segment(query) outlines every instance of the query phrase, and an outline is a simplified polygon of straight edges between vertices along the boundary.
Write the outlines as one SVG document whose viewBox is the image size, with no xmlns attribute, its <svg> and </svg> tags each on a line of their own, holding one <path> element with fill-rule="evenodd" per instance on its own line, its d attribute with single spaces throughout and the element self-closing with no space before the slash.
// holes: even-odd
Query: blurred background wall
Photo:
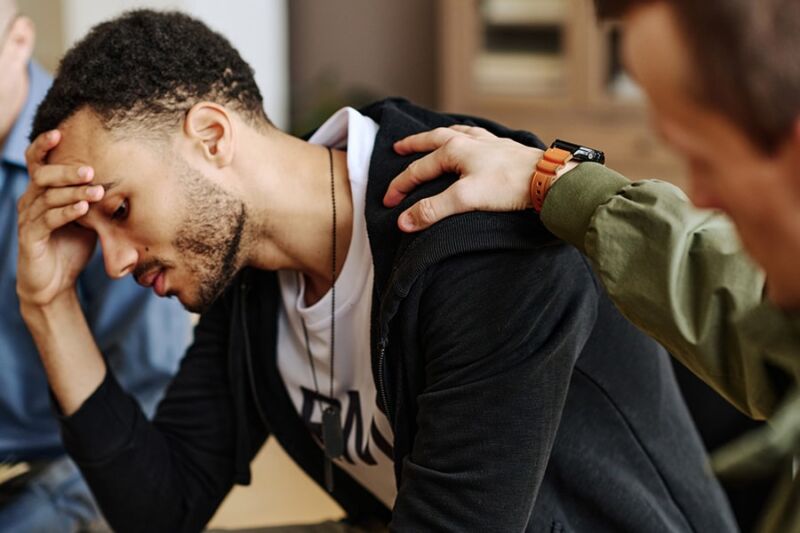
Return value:
<svg viewBox="0 0 800 533">
<path fill-rule="evenodd" d="M 437 2 L 429 0 L 345 0 L 322 1 L 316 0 L 291 0 L 289 4 L 290 40 L 291 105 L 294 131 L 304 132 L 317 125 L 343 104 L 357 105 L 388 96 L 402 96 L 428 107 L 436 107 L 437 59 L 435 34 Z"/>
<path fill-rule="evenodd" d="M 54 71 L 62 54 L 94 25 L 130 9 L 146 7 L 156 9 L 184 11 L 191 14 L 226 36 L 256 72 L 256 80 L 264 97 L 266 111 L 273 121 L 282 128 L 289 127 L 288 12 L 287 0 L 240 0 L 232 3 L 208 0 L 19 0 L 21 12 L 32 17 L 37 27 L 37 45 L 35 56 L 50 72 Z"/>
</svg>

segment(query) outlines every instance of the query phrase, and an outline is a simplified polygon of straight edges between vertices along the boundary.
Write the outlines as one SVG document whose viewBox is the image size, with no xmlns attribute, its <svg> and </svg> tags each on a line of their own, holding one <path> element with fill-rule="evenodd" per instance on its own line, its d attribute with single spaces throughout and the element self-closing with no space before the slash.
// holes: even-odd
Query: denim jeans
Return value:
<svg viewBox="0 0 800 533">
<path fill-rule="evenodd" d="M 67 533 L 93 531 L 108 531 L 89 489 L 77 468 L 69 458 L 64 457 L 52 461 L 33 477 L 8 501 L 0 507 L 0 533 Z"/>
</svg>

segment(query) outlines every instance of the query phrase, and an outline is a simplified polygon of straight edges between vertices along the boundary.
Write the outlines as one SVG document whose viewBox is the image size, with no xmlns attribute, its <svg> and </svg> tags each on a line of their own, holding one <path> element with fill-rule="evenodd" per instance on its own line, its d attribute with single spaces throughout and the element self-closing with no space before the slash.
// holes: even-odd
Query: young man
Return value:
<svg viewBox="0 0 800 533">
<path fill-rule="evenodd" d="M 789 395 L 800 379 L 800 279 L 797 275 L 800 240 L 800 74 L 795 55 L 800 46 L 800 4 L 792 0 L 747 1 L 743 0 L 596 0 L 601 15 L 624 15 L 625 31 L 623 46 L 625 64 L 650 98 L 656 127 L 689 163 L 691 183 L 690 196 L 696 207 L 721 209 L 727 216 L 692 208 L 682 192 L 665 183 L 650 181 L 634 183 L 596 164 L 569 162 L 542 184 L 541 220 L 551 231 L 587 254 L 612 298 L 628 318 L 657 339 L 707 383 L 744 412 L 756 418 L 770 418 L 772 427 L 717 455 L 716 465 L 722 473 L 750 476 L 782 467 L 788 481 L 763 522 L 764 531 L 800 531 L 800 481 L 791 479 L 791 456 L 800 441 L 800 397 Z M 543 153 L 493 136 L 483 130 L 438 130 L 406 139 L 395 145 L 399 152 L 434 151 L 397 177 L 385 199 L 388 206 L 396 206 L 415 185 L 455 170 L 463 179 L 446 192 L 416 204 L 400 217 L 400 226 L 409 231 L 421 229 L 449 215 L 478 209 L 507 210 L 531 207 L 532 173 Z M 760 267 L 744 254 L 742 245 Z"/>
<path fill-rule="evenodd" d="M 64 451 L 48 393 L 46 377 L 33 342 L 18 311 L 19 305 L 15 289 L 17 270 L 17 203 L 29 183 L 25 160 L 25 151 L 36 108 L 50 86 L 50 76 L 31 59 L 35 37 L 34 25 L 28 18 L 18 15 L 15 1 L 0 0 L 0 246 L 0 369 L 0 532 L 85 530 L 103 522 L 91 495 L 77 468 Z M 104 273 L 101 255 L 96 253 L 75 283 L 79 299 L 105 359 L 128 389 L 138 398 L 146 412 L 151 413 L 174 372 L 189 340 L 189 317 L 177 302 L 162 301 L 136 285 L 130 279 L 113 281 Z"/>
<path fill-rule="evenodd" d="M 234 482 L 248 482 L 248 464 L 269 433 L 276 437 L 300 466 L 333 494 L 353 523 L 382 522 L 399 531 L 727 531 L 735 526 L 718 487 L 704 468 L 703 451 L 682 404 L 663 351 L 632 328 L 614 310 L 575 251 L 557 243 L 525 214 L 461 216 L 421 236 L 404 236 L 380 201 L 390 180 L 413 159 L 393 154 L 393 142 L 409 134 L 461 121 L 395 99 L 337 113 L 306 141 L 279 132 L 267 120 L 250 69 L 224 39 L 185 15 L 137 11 L 97 27 L 65 56 L 53 88 L 37 113 L 28 159 L 34 181 L 20 203 L 20 308 L 33 333 L 60 409 L 66 444 L 93 489 L 111 526 L 120 531 L 195 531 L 201 529 Z M 74 281 L 98 236 L 109 275 L 129 275 L 203 313 L 192 345 L 151 425 L 102 362 L 75 302 Z M 530 146 L 540 144 L 535 137 L 477 119 L 476 123 Z M 510 279 L 536 288 L 521 293 Z"/>
</svg>

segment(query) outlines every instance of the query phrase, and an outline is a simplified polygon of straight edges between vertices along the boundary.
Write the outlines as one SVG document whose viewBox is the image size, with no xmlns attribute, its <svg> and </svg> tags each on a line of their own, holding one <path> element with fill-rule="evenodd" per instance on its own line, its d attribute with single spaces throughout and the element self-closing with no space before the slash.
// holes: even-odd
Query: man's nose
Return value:
<svg viewBox="0 0 800 533">
<path fill-rule="evenodd" d="M 138 260 L 138 254 L 135 248 L 127 242 L 119 238 L 108 236 L 104 238 L 101 236 L 100 240 L 106 271 L 110 278 L 117 279 L 123 277 L 132 272 L 136 265 Z"/>
</svg>

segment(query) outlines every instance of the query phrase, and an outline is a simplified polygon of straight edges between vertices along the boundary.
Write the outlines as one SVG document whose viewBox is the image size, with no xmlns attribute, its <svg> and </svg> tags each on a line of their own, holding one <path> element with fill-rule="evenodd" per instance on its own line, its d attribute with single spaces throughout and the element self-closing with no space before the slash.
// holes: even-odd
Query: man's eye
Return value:
<svg viewBox="0 0 800 533">
<path fill-rule="evenodd" d="M 127 198 L 121 202 L 119 206 L 114 212 L 111 216 L 112 220 L 119 221 L 125 220 L 128 216 L 129 212 L 129 206 Z"/>
</svg>

